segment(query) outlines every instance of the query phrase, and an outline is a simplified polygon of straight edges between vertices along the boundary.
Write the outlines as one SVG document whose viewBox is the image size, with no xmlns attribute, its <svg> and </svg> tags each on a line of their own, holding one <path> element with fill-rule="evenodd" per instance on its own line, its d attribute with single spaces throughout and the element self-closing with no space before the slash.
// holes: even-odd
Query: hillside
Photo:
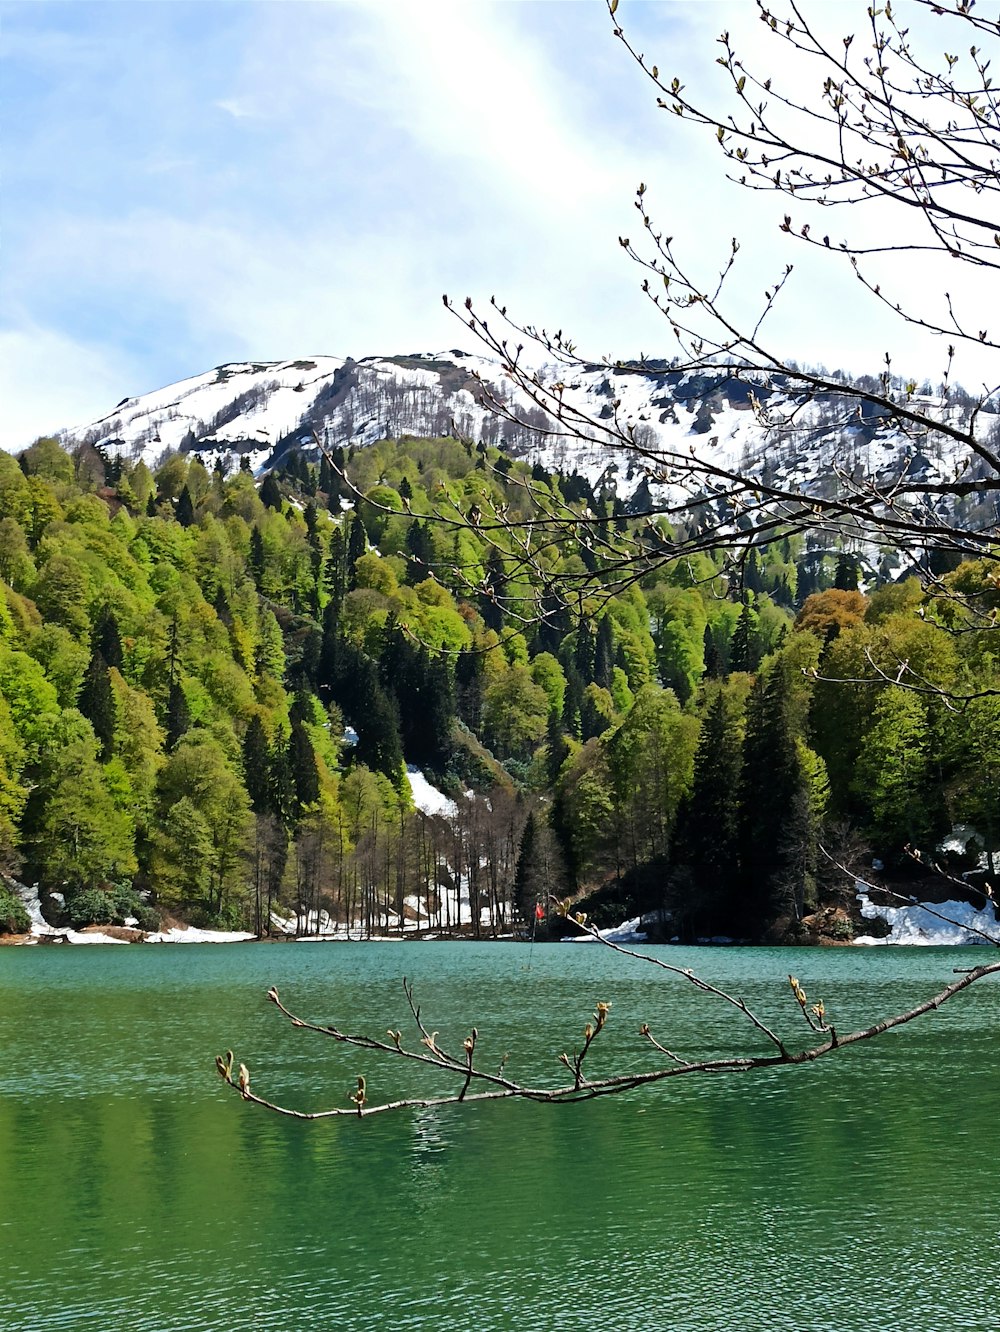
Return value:
<svg viewBox="0 0 1000 1332">
<path fill-rule="evenodd" d="M 579 597 L 579 614 L 546 600 L 559 579 L 602 578 L 603 554 L 566 539 L 514 573 L 530 522 L 554 507 L 590 512 L 595 531 L 643 540 L 643 520 L 631 518 L 613 486 L 518 459 L 483 440 L 405 437 L 332 453 L 343 472 L 290 446 L 261 480 L 218 455 L 209 469 L 197 451 L 169 454 L 154 468 L 128 448 L 39 441 L 17 459 L 0 454 L 0 867 L 37 885 L 48 917 L 72 925 L 172 918 L 262 934 L 279 918 L 315 932 L 325 920 L 366 934 L 414 925 L 494 934 L 520 929 L 557 896 L 575 899 L 602 921 L 658 910 L 679 937 L 807 938 L 811 920 L 850 937 L 852 893 L 819 848 L 854 866 L 878 858 L 896 878 L 914 873 L 903 847 L 932 848 L 958 823 L 968 830 L 952 863 L 968 871 L 995 867 L 1000 711 L 995 659 L 973 609 L 995 605 L 997 592 L 986 562 L 956 566 L 929 598 L 915 580 L 895 582 L 888 549 L 860 592 L 857 553 L 793 531 L 748 558 L 736 587 L 722 547 L 679 562 L 661 561 L 616 590 Z M 974 694 L 961 710 L 935 692 L 841 684 L 903 660 L 932 686 Z M 426 772 L 455 804 L 428 812 L 415 806 L 404 765 Z M 3 894 L 0 928 L 23 924 L 15 901 Z M 506 526 L 486 534 L 476 514 L 503 512 Z"/>
</svg>

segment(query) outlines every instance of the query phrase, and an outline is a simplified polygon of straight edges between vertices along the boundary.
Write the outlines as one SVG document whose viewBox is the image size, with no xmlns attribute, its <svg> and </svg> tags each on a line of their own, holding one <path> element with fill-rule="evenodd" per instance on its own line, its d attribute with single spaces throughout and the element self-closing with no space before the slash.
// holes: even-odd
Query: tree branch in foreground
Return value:
<svg viewBox="0 0 1000 1332">
<path fill-rule="evenodd" d="M 339 1043 L 391 1059 L 436 1068 L 454 1076 L 457 1090 L 445 1094 L 368 1103 L 368 1079 L 358 1075 L 357 1090 L 349 1094 L 350 1106 L 307 1112 L 280 1105 L 252 1091 L 249 1071 L 242 1062 L 234 1076 L 234 1052 L 216 1058 L 217 1069 L 224 1082 L 247 1101 L 290 1119 L 317 1120 L 348 1116 L 363 1117 L 391 1111 L 466 1103 L 520 1099 L 550 1104 L 582 1101 L 625 1092 L 685 1075 L 749 1071 L 809 1063 L 852 1044 L 869 1040 L 933 1011 L 986 975 L 1000 974 L 1000 961 L 970 969 L 940 992 L 908 1010 L 846 1034 L 839 1034 L 828 1018 L 823 1000 L 811 1004 L 797 977 L 788 976 L 792 998 L 809 1032 L 824 1038 L 798 1049 L 768 1026 L 742 998 L 723 991 L 690 971 L 602 938 L 595 928 L 580 919 L 576 922 L 603 946 L 682 978 L 732 1008 L 766 1038 L 772 1048 L 769 1054 L 688 1060 L 676 1054 L 656 1039 L 645 1022 L 638 1033 L 644 1045 L 667 1057 L 668 1064 L 651 1070 L 624 1072 L 590 1081 L 585 1074 L 585 1060 L 608 1023 L 611 1004 L 601 1000 L 583 1029 L 583 1046 L 573 1054 L 563 1052 L 554 1058 L 570 1073 L 570 1081 L 551 1086 L 530 1086 L 505 1075 L 506 1057 L 495 1072 L 474 1063 L 479 1030 L 473 1026 L 459 1053 L 447 1050 L 438 1043 L 438 1032 L 428 1030 L 407 980 L 402 983 L 417 1035 L 415 1045 L 405 1045 L 402 1031 L 389 1029 L 384 1038 L 353 1034 L 335 1025 L 318 1024 L 299 1017 L 286 1006 L 273 986 L 266 995 L 292 1026 L 327 1036 Z"/>
</svg>

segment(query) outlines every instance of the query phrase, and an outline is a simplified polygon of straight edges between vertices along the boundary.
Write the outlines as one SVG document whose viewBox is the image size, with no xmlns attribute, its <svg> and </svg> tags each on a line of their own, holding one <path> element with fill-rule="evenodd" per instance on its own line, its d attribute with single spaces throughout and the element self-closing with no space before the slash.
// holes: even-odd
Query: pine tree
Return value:
<svg viewBox="0 0 1000 1332">
<path fill-rule="evenodd" d="M 242 743 L 242 753 L 244 782 L 254 813 L 261 814 L 268 810 L 271 804 L 270 777 L 267 738 L 263 724 L 259 716 L 254 714 L 249 721 Z"/>
<path fill-rule="evenodd" d="M 455 670 L 455 689 L 458 714 L 470 729 L 478 731 L 481 725 L 484 681 L 484 666 L 482 653 L 463 648 L 458 654 Z"/>
<path fill-rule="evenodd" d="M 751 550 L 744 571 L 743 584 L 745 589 L 755 595 L 759 595 L 763 590 L 763 580 L 758 556 L 756 550 Z"/>
<path fill-rule="evenodd" d="M 94 649 L 82 685 L 78 701 L 79 711 L 90 721 L 100 745 L 100 759 L 106 763 L 114 753 L 115 707 L 107 664 L 100 651 Z"/>
<path fill-rule="evenodd" d="M 710 679 L 721 678 L 724 674 L 724 663 L 718 648 L 715 635 L 710 624 L 706 624 L 703 637 L 703 650 L 705 666 L 705 676 Z"/>
<path fill-rule="evenodd" d="M 220 622 L 228 628 L 231 628 L 233 624 L 233 619 L 228 600 L 221 586 L 219 586 L 212 601 L 213 607 Z"/>
<path fill-rule="evenodd" d="M 679 819 L 681 828 L 677 858 L 689 868 L 694 892 L 675 907 L 692 935 L 729 933 L 739 915 L 740 803 L 740 777 L 742 765 L 741 721 L 737 705 L 720 689 L 706 716 L 695 753 L 693 783 Z"/>
<path fill-rule="evenodd" d="M 563 727 L 566 734 L 580 738 L 582 729 L 582 716 L 584 704 L 585 684 L 573 659 L 563 665 L 566 678 L 566 689 L 564 698 L 562 718 Z"/>
<path fill-rule="evenodd" d="M 455 713 L 455 694 L 448 666 L 442 658 L 432 658 L 426 648 L 421 648 L 415 655 L 410 667 L 407 692 L 405 698 L 397 683 L 396 690 L 399 706 L 404 753 L 409 761 L 419 766 L 428 766 L 441 770 L 446 766 L 452 747 L 451 734 Z"/>
<path fill-rule="evenodd" d="M 594 679 L 595 639 L 590 623 L 586 620 L 581 620 L 576 631 L 576 638 L 573 661 L 583 686 L 592 683 Z"/>
<path fill-rule="evenodd" d="M 92 637 L 92 646 L 103 658 L 107 666 L 121 670 L 123 663 L 123 654 L 118 624 L 114 613 L 108 605 L 103 605 L 95 622 Z"/>
<path fill-rule="evenodd" d="M 247 567 L 256 587 L 260 590 L 262 586 L 265 564 L 265 548 L 259 527 L 255 526 L 251 530 L 249 551 L 247 561 Z"/>
<path fill-rule="evenodd" d="M 175 510 L 175 518 L 180 525 L 185 528 L 191 527 L 196 522 L 196 518 L 193 501 L 186 482 L 178 497 Z"/>
<path fill-rule="evenodd" d="M 293 721 L 289 742 L 289 759 L 298 814 L 305 808 L 313 804 L 319 799 L 319 781 L 314 747 L 303 722 L 298 717 Z"/>
<path fill-rule="evenodd" d="M 757 935 L 774 912 L 777 886 L 788 874 L 788 848 L 784 836 L 789 812 L 796 808 L 804 778 L 799 757 L 797 740 L 798 720 L 793 691 L 793 663 L 780 657 L 765 677 L 759 677 L 748 700 L 741 789 L 741 849 L 743 892 L 743 925 L 749 933 Z"/>
<path fill-rule="evenodd" d="M 324 576 L 330 603 L 335 606 L 335 611 L 339 615 L 346 589 L 345 541 L 342 529 L 338 526 L 334 528 L 330 536 L 328 559 L 326 564 Z"/>
<path fill-rule="evenodd" d="M 564 761 L 568 757 L 570 750 L 563 728 L 560 716 L 554 709 L 549 714 L 547 726 L 546 775 L 550 785 L 554 785 L 557 780 Z"/>
<path fill-rule="evenodd" d="M 356 759 L 374 771 L 381 772 L 395 784 L 399 783 L 403 769 L 403 753 L 400 735 L 398 708 L 394 698 L 377 685 L 364 708 L 354 715 L 358 737 Z"/>
<path fill-rule="evenodd" d="M 355 513 L 351 523 L 346 554 L 347 578 L 347 586 L 353 590 L 356 582 L 354 567 L 357 560 L 367 552 L 369 542 L 368 535 L 363 519 L 359 513 Z"/>
<path fill-rule="evenodd" d="M 609 615 L 604 615 L 599 622 L 594 652 L 594 683 L 605 689 L 610 689 L 613 677 L 614 655 L 614 634 L 613 623 Z"/>
<path fill-rule="evenodd" d="M 751 672 L 757 669 L 760 659 L 760 653 L 757 640 L 757 615 L 750 605 L 749 601 L 745 601 L 732 638 L 730 653 L 730 672 Z"/>
<path fill-rule="evenodd" d="M 174 679 L 169 688 L 165 729 L 165 743 L 168 751 L 173 751 L 180 740 L 189 729 L 191 724 L 190 712 L 184 692 L 179 682 Z"/>
<path fill-rule="evenodd" d="M 805 600 L 817 590 L 818 583 L 812 563 L 804 562 L 797 567 L 797 581 L 796 604 L 799 608 L 804 604 Z"/>
<path fill-rule="evenodd" d="M 321 545 L 318 530 L 317 507 L 311 499 L 306 505 L 303 512 L 303 517 L 307 531 L 307 538 L 311 547 L 315 549 Z"/>
<path fill-rule="evenodd" d="M 414 584 L 424 581 L 430 574 L 430 567 L 433 556 L 433 544 L 427 526 L 416 519 L 407 530 L 406 544 L 410 557 L 407 564 L 406 579 L 407 583 Z"/>
<path fill-rule="evenodd" d="M 838 553 L 834 581 L 834 586 L 837 590 L 846 591 L 857 591 L 859 582 L 858 573 L 858 567 L 856 559 L 844 552 Z"/>
<path fill-rule="evenodd" d="M 272 471 L 267 473 L 261 485 L 259 495 L 262 503 L 269 508 L 281 513 L 283 506 L 283 501 L 276 474 Z"/>
<path fill-rule="evenodd" d="M 320 493 L 324 495 L 329 496 L 333 488 L 334 482 L 334 474 L 327 455 L 324 451 L 320 457 L 318 488 Z"/>
<path fill-rule="evenodd" d="M 483 592 L 477 599 L 478 608 L 482 617 L 488 628 L 498 633 L 503 630 L 505 620 L 503 606 L 503 598 L 508 582 L 501 555 L 495 549 L 489 556 L 486 563 L 483 580 Z"/>
<path fill-rule="evenodd" d="M 283 825 L 287 826 L 295 821 L 296 811 L 295 805 L 296 799 L 295 783 L 288 744 L 283 741 L 282 736 L 277 736 L 268 754 L 268 779 L 270 808 Z"/>
<path fill-rule="evenodd" d="M 339 609 L 336 603 L 331 600 L 326 605 L 323 612 L 320 652 L 316 672 L 316 682 L 318 686 L 329 689 L 333 688 L 337 678 L 339 643 Z"/>
</svg>

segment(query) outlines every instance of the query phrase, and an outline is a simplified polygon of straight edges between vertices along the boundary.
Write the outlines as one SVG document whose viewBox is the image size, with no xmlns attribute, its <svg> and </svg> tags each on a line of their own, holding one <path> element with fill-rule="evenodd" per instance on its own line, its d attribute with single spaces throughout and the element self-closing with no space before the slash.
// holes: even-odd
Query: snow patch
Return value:
<svg viewBox="0 0 1000 1332">
<path fill-rule="evenodd" d="M 644 922 L 640 916 L 627 921 L 615 927 L 599 931 L 600 939 L 610 942 L 619 943 L 638 943 L 645 942 L 649 936 L 641 927 Z"/>
<path fill-rule="evenodd" d="M 642 917 L 636 917 L 616 926 L 597 931 L 596 935 L 589 933 L 564 937 L 561 942 L 589 944 L 603 941 L 624 944 L 647 942 L 648 935 L 641 927 L 645 922 Z"/>
<path fill-rule="evenodd" d="M 408 765 L 407 773 L 415 807 L 422 813 L 428 815 L 439 815 L 445 817 L 454 817 L 457 813 L 457 806 L 453 801 L 432 785 L 418 768 Z"/>
<path fill-rule="evenodd" d="M 128 940 L 119 939 L 97 931 L 89 932 L 81 932 L 70 929 L 52 931 L 50 932 L 62 937 L 66 943 L 77 945 L 102 944 L 127 944 Z"/>
<path fill-rule="evenodd" d="M 1000 922 L 992 902 L 980 910 L 967 902 L 951 901 L 931 905 L 915 903 L 898 907 L 880 906 L 873 903 L 864 891 L 857 893 L 863 918 L 873 920 L 882 919 L 890 926 L 890 933 L 884 938 L 869 936 L 855 937 L 854 944 L 872 946 L 881 944 L 931 946 L 962 946 L 1000 940 Z"/>
<path fill-rule="evenodd" d="M 257 937 L 251 932 L 211 930 L 206 929 L 173 927 L 167 930 L 147 934 L 144 943 L 222 943 L 251 941 Z"/>
</svg>

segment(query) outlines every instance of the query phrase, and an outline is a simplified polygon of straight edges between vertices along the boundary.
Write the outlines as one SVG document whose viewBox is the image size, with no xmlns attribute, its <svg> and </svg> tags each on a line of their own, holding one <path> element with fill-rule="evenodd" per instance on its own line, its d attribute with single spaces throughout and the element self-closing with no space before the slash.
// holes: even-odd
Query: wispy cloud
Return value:
<svg viewBox="0 0 1000 1332">
<path fill-rule="evenodd" d="M 234 98 L 216 100 L 213 105 L 237 120 L 246 119 L 263 119 L 268 118 L 247 98 Z"/>
<path fill-rule="evenodd" d="M 78 1 L 6 6 L 0 114 L 7 212 L 0 292 L 8 349 L 25 374 L 11 376 L 8 420 L 22 421 L 26 439 L 58 418 L 86 419 L 95 384 L 109 383 L 111 401 L 244 355 L 274 360 L 305 353 L 363 354 L 459 345 L 469 338 L 440 307 L 441 292 L 485 300 L 493 291 L 528 322 L 565 327 L 591 354 L 671 353 L 662 320 L 638 292 L 640 278 L 616 244 L 620 234 L 638 234 L 631 193 L 642 179 L 656 217 L 707 281 L 736 233 L 747 242 L 734 290 L 737 308 L 751 311 L 783 263 L 774 198 L 748 197 L 730 182 L 705 136 L 656 110 L 654 93 L 614 40 L 603 6 L 588 0 L 540 2 L 343 0 L 335 4 L 185 2 L 127 6 Z M 619 12 L 643 49 L 699 87 L 722 86 L 714 38 L 724 26 L 764 59 L 755 8 L 742 0 L 645 5 L 623 0 Z M 803 359 L 872 363 L 892 331 L 843 317 L 843 276 L 796 253 L 798 288 L 774 327 L 787 352 Z"/>
<path fill-rule="evenodd" d="M 0 330 L 0 399 L 6 404 L 0 416 L 0 448 L 16 451 L 39 436 L 98 418 L 129 389 L 121 387 L 134 381 L 136 368 L 121 347 L 98 345 L 94 340 L 78 341 L 52 329 L 26 323 L 14 330 Z"/>
</svg>

